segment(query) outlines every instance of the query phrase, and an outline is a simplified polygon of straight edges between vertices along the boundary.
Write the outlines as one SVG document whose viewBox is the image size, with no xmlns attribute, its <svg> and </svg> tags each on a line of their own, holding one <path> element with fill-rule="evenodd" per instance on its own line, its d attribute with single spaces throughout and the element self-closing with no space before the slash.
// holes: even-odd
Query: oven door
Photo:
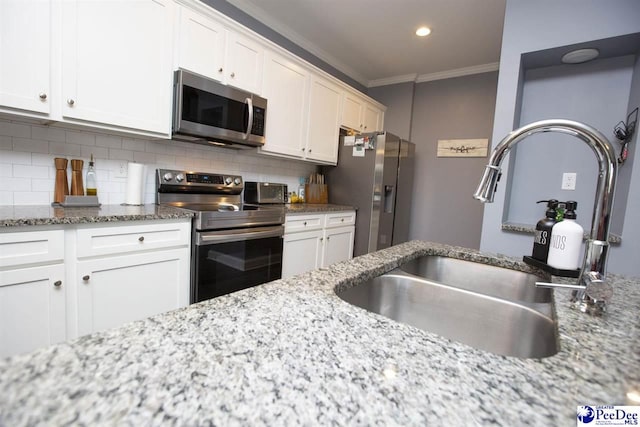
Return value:
<svg viewBox="0 0 640 427">
<path fill-rule="evenodd" d="M 195 233 L 193 249 L 192 270 L 191 303 L 195 303 L 251 287 L 281 278 L 284 226 L 274 226 L 214 231 L 199 231 Z"/>
</svg>

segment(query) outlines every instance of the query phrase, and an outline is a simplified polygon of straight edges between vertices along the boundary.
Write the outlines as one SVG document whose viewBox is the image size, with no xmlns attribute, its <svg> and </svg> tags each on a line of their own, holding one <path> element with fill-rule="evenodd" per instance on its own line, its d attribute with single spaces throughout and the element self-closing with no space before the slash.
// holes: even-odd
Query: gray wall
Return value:
<svg viewBox="0 0 640 427">
<path fill-rule="evenodd" d="M 296 55 L 346 83 L 360 91 L 366 93 L 366 87 L 330 65 L 315 56 L 278 33 L 236 7 L 224 0 L 201 0 L 201 1 L 225 15 Z"/>
<path fill-rule="evenodd" d="M 420 239 L 479 249 L 482 223 L 483 206 L 471 197 L 488 158 L 436 158 L 438 139 L 490 138 L 493 119 L 493 114 L 496 98 L 497 72 L 488 73 L 416 84 L 406 83 L 370 88 L 367 94 L 387 106 L 384 129 L 416 143 L 414 186 L 409 239 Z"/>
<path fill-rule="evenodd" d="M 507 0 L 502 46 L 492 141 L 494 145 L 520 123 L 518 92 L 522 89 L 521 54 L 584 42 L 640 32 L 640 3 L 636 0 L 619 0 L 614 3 L 597 0 L 566 0 L 559 2 L 552 0 L 540 0 L 532 3 L 519 0 Z M 626 207 L 622 245 L 612 248 L 609 263 L 609 271 L 640 276 L 640 265 L 637 260 L 640 231 L 636 218 L 640 217 L 638 202 L 640 191 L 640 175 L 636 167 L 629 185 L 629 201 Z M 520 256 L 531 251 L 532 242 L 531 235 L 501 232 L 506 198 L 505 185 L 496 192 L 495 203 L 485 205 L 481 245 L 482 250 Z M 508 164 L 503 164 L 503 182 L 510 180 L 511 169 Z M 590 102 L 596 104 L 597 100 L 586 100 L 582 97 L 574 102 Z M 537 176 L 530 176 L 529 180 L 535 180 Z"/>
<path fill-rule="evenodd" d="M 382 103 L 387 107 L 384 120 L 384 130 L 393 133 L 406 140 L 411 140 L 411 129 L 413 102 L 415 83 L 411 82 L 397 84 L 370 88 L 368 89 L 368 95 Z"/>
</svg>

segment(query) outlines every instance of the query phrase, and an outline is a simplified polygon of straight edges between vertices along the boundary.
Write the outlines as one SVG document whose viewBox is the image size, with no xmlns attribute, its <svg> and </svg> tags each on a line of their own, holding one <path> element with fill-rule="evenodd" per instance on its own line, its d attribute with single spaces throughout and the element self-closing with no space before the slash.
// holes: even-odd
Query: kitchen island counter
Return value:
<svg viewBox="0 0 640 427">
<path fill-rule="evenodd" d="M 577 405 L 624 404 L 628 390 L 640 388 L 640 280 L 611 275 L 615 292 L 607 317 L 594 318 L 568 308 L 568 293 L 555 291 L 561 351 L 546 359 L 521 359 L 490 354 L 349 305 L 335 295 L 335 290 L 354 286 L 420 255 L 438 254 L 530 271 L 530 267 L 511 258 L 482 254 L 472 250 L 423 242 L 413 241 L 285 280 L 270 283 L 27 354 L 0 361 L 0 425 L 48 424 L 129 425 L 412 425 L 440 424 L 463 425 L 573 425 Z"/>
<path fill-rule="evenodd" d="M 28 205 L 0 206 L 0 227 L 9 227 L 26 226 L 72 224 L 94 223 L 124 221 L 152 220 L 169 219 L 190 218 L 194 216 L 194 212 L 168 206 L 160 206 L 152 204 L 138 206 L 126 205 L 103 205 L 99 207 L 54 207 L 47 205 Z"/>
</svg>

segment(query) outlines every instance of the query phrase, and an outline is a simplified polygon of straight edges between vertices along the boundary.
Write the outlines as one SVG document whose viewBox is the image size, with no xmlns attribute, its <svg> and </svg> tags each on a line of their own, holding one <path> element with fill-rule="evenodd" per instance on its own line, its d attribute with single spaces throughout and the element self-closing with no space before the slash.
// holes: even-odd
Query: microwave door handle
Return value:
<svg viewBox="0 0 640 427">
<path fill-rule="evenodd" d="M 253 123 L 253 110 L 252 99 L 248 96 L 245 100 L 245 102 L 248 108 L 248 122 L 247 126 L 246 133 L 243 134 L 243 139 L 248 139 L 249 135 L 250 135 Z"/>
</svg>

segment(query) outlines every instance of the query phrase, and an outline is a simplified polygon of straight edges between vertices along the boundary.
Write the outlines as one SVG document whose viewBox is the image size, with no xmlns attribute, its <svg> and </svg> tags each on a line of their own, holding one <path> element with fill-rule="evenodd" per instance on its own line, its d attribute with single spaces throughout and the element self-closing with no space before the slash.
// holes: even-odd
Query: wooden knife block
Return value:
<svg viewBox="0 0 640 427">
<path fill-rule="evenodd" d="M 305 184 L 305 202 L 311 204 L 328 204 L 328 186 L 325 184 Z"/>
</svg>

